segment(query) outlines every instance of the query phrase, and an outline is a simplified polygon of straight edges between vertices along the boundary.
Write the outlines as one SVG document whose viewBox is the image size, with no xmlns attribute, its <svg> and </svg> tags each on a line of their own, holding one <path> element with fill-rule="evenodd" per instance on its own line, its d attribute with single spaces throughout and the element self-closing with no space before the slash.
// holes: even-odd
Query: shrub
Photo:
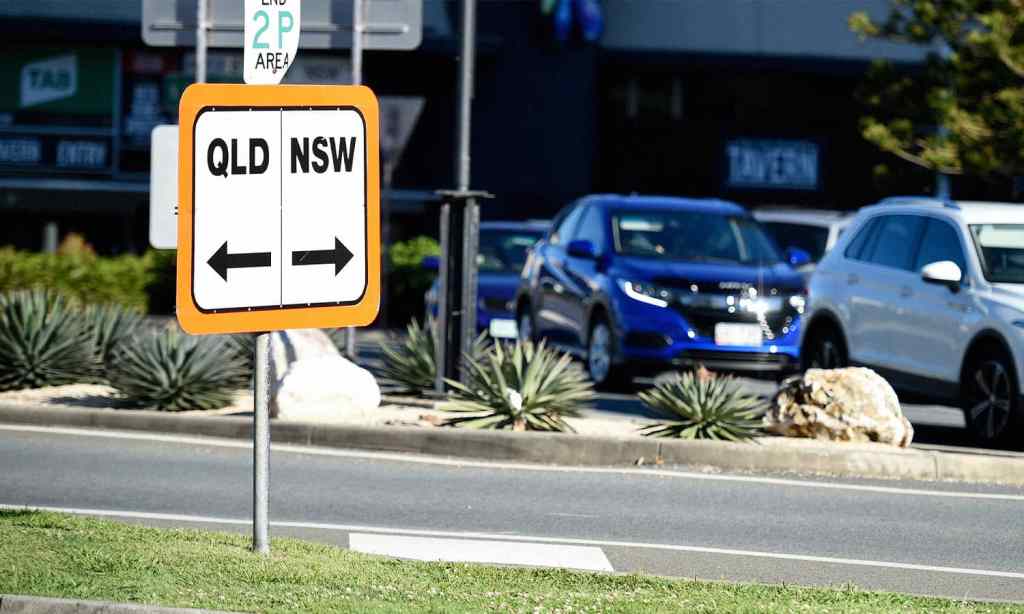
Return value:
<svg viewBox="0 0 1024 614">
<path fill-rule="evenodd" d="M 405 337 L 397 348 L 385 343 L 380 344 L 384 364 L 381 370 L 383 378 L 406 392 L 421 393 L 433 390 L 437 371 L 435 359 L 437 350 L 435 335 L 436 321 L 429 316 L 423 325 L 414 319 L 407 325 Z M 471 356 L 480 357 L 488 350 L 489 341 L 486 334 L 481 333 L 474 341 L 471 347 Z"/>
<path fill-rule="evenodd" d="M 495 344 L 482 358 L 465 357 L 466 385 L 448 380 L 454 400 L 443 408 L 448 411 L 465 415 L 449 419 L 446 424 L 475 428 L 550 431 L 574 431 L 563 417 L 575 417 L 593 397 L 593 386 L 580 367 L 572 362 L 571 356 L 547 348 L 543 342 L 536 344 L 521 341 L 513 344 Z"/>
<path fill-rule="evenodd" d="M 83 323 L 78 311 L 71 307 L 64 298 L 42 290 L 0 294 L 0 390 L 9 390 L 68 384 L 90 378 L 95 374 L 97 365 L 90 331 Z"/>
<path fill-rule="evenodd" d="M 393 323 L 403 323 L 419 318 L 424 311 L 424 294 L 433 282 L 436 273 L 422 269 L 422 259 L 426 256 L 440 254 L 440 247 L 437 241 L 427 236 L 418 236 L 408 241 L 393 243 L 388 250 L 390 269 L 387 280 L 389 320 Z"/>
<path fill-rule="evenodd" d="M 188 336 L 176 330 L 168 330 L 144 336 L 125 346 L 108 372 L 110 383 L 130 404 L 169 411 L 221 409 L 231 403 L 234 391 L 248 383 L 245 368 L 238 356 L 221 338 Z"/>
<path fill-rule="evenodd" d="M 675 375 L 670 381 L 657 383 L 653 389 L 640 392 L 639 397 L 644 404 L 672 419 L 648 425 L 640 430 L 645 436 L 740 441 L 750 440 L 760 432 L 761 418 L 766 408 L 764 401 L 758 397 L 743 390 L 732 376 L 716 376 L 705 370 L 700 373 L 689 372 Z"/>
<path fill-rule="evenodd" d="M 86 328 L 89 330 L 97 361 L 103 370 L 114 362 L 116 351 L 137 332 L 142 321 L 142 317 L 138 312 L 116 305 L 91 305 L 86 308 L 83 315 Z"/>
</svg>

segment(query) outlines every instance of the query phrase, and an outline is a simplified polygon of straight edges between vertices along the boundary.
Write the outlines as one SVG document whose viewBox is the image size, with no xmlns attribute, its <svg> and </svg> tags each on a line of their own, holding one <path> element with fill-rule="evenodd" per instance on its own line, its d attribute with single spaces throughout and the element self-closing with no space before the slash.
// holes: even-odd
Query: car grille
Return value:
<svg viewBox="0 0 1024 614">
<path fill-rule="evenodd" d="M 745 311 L 737 311 L 730 313 L 726 310 L 688 306 L 676 302 L 671 305 L 676 312 L 683 316 L 697 334 L 703 337 L 713 338 L 715 333 L 715 324 L 722 322 L 760 324 L 763 337 L 767 342 L 787 334 L 797 314 L 795 310 L 788 307 L 781 311 L 766 314 L 762 317 L 757 314 Z"/>
<path fill-rule="evenodd" d="M 480 300 L 480 304 L 482 308 L 488 311 L 495 311 L 500 312 L 507 311 L 506 303 L 508 302 L 507 299 L 496 297 L 485 297 Z"/>
</svg>

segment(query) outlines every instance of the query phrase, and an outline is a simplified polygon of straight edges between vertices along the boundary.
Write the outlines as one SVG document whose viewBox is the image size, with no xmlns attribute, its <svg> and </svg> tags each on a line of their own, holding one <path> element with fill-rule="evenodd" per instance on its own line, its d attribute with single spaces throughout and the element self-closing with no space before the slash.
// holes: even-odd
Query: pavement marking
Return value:
<svg viewBox="0 0 1024 614">
<path fill-rule="evenodd" d="M 560 568 L 610 572 L 614 571 L 604 552 L 598 547 L 470 539 L 458 539 L 385 534 L 349 533 L 349 547 L 354 551 L 422 561 L 442 561 Z"/>
<path fill-rule="evenodd" d="M 908 488 L 768 477 L 751 475 L 717 474 L 636 467 L 629 468 L 561 466 L 448 458 L 407 453 L 385 452 L 339 449 L 293 444 L 272 444 L 272 451 L 306 455 L 375 460 L 468 468 L 502 469 L 537 472 L 605 474 L 609 475 L 648 476 L 696 480 L 745 483 L 878 493 L 896 495 L 1013 501 L 1024 502 L 1024 494 L 971 492 L 967 491 L 946 491 L 916 488 Z M 243 449 L 252 449 L 251 441 L 198 436 L 160 434 L 110 430 L 0 424 L 0 431 L 31 432 L 105 438 L 125 439 Z"/>
<path fill-rule="evenodd" d="M 357 533 L 491 540 L 505 542 L 531 542 L 541 544 L 562 544 L 588 546 L 644 549 L 800 561 L 866 567 L 909 570 L 961 575 L 992 577 L 1024 580 L 1024 573 L 1007 571 L 940 566 L 886 561 L 880 561 L 712 547 L 580 538 L 563 538 L 514 534 L 431 530 L 295 521 L 270 521 L 272 527 L 308 529 Z M 0 504 L 0 509 L 49 511 L 88 516 L 124 518 L 214 524 L 251 526 L 251 519 L 246 519 L 146 512 L 55 507 L 47 506 Z"/>
</svg>

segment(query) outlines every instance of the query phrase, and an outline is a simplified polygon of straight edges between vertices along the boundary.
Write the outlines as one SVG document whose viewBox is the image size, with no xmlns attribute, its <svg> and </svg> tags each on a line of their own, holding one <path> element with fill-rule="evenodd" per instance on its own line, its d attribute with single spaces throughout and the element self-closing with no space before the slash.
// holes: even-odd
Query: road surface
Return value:
<svg viewBox="0 0 1024 614">
<path fill-rule="evenodd" d="M 963 484 L 801 479 L 743 475 L 699 474 L 674 469 L 534 467 L 363 452 L 278 446 L 272 454 L 271 534 L 298 536 L 362 550 L 405 556 L 535 564 L 688 577 L 812 585 L 854 584 L 865 588 L 964 598 L 1024 600 L 1024 489 Z M 157 435 L 0 425 L 0 504 L 83 511 L 161 526 L 196 526 L 247 532 L 251 501 L 251 451 L 245 442 Z"/>
</svg>

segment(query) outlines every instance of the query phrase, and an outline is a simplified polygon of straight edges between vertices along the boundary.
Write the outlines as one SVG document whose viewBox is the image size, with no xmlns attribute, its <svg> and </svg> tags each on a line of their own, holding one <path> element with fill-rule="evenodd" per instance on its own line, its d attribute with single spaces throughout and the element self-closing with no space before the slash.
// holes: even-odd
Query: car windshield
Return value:
<svg viewBox="0 0 1024 614">
<path fill-rule="evenodd" d="M 774 264 L 780 260 L 777 249 L 755 220 L 745 217 L 684 210 L 679 211 L 666 210 L 662 211 L 620 211 L 613 214 L 613 229 L 616 252 L 631 256 L 698 262 L 737 264 Z"/>
<path fill-rule="evenodd" d="M 528 230 L 509 230 L 481 229 L 479 237 L 478 268 L 480 272 L 497 273 L 519 273 L 526 261 L 528 249 L 534 245 L 542 236 L 543 232 Z"/>
<path fill-rule="evenodd" d="M 998 283 L 1024 283 L 1024 224 L 981 224 L 970 226 L 972 236 L 982 263 L 986 280 Z"/>
<path fill-rule="evenodd" d="M 774 238 L 777 245 L 784 248 L 795 247 L 806 251 L 811 257 L 811 261 L 818 262 L 824 255 L 828 239 L 829 229 L 825 227 L 807 224 L 784 222 L 762 222 L 762 227 Z"/>
</svg>

